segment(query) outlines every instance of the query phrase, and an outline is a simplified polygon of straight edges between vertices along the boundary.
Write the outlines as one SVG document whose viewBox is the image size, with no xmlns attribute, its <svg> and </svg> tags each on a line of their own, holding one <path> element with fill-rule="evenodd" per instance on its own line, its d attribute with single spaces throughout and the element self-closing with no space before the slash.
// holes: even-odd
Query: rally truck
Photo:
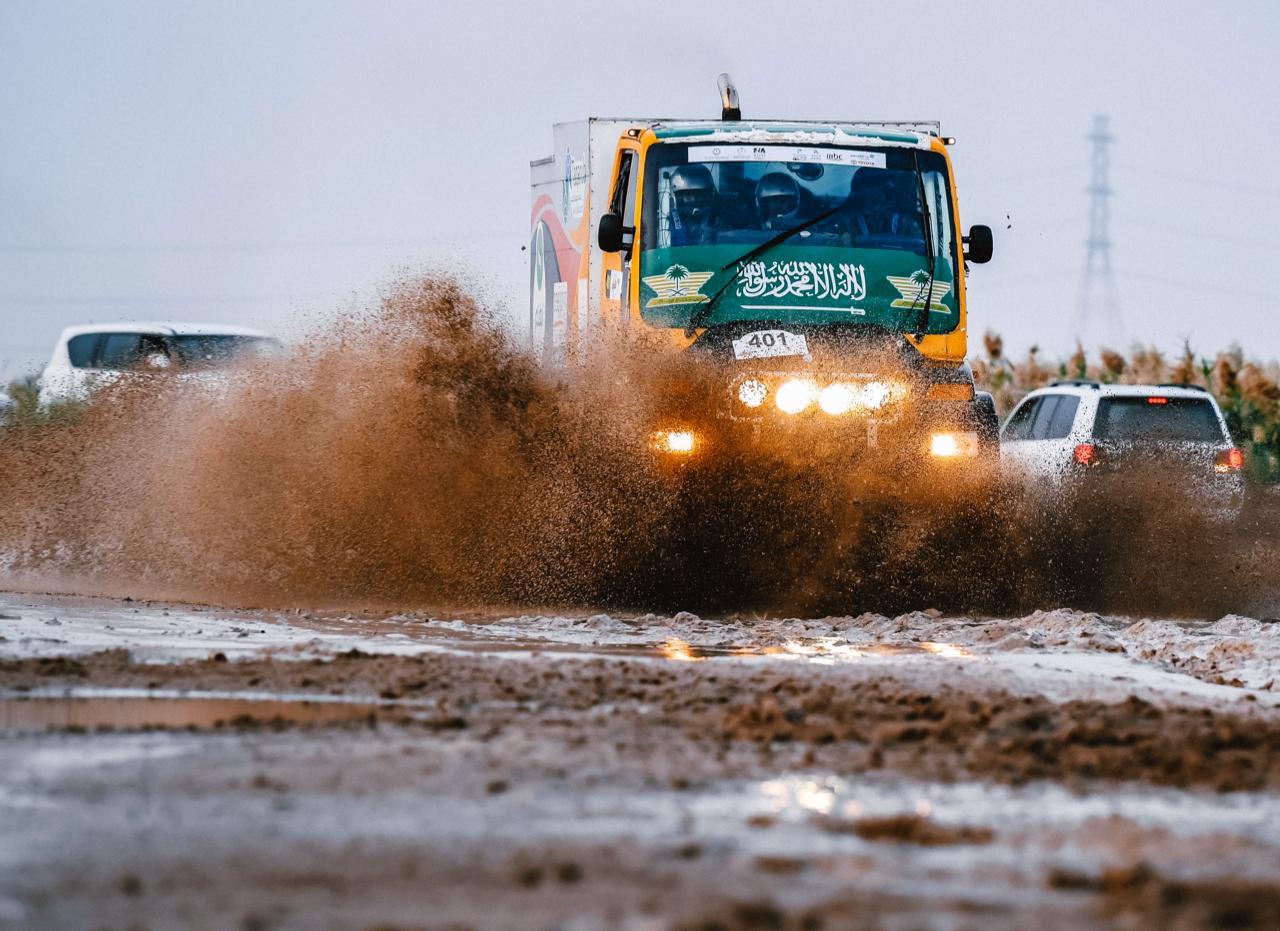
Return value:
<svg viewBox="0 0 1280 931">
<path fill-rule="evenodd" d="M 804 122 L 743 119 L 732 81 L 720 75 L 721 119 L 694 120 L 593 118 L 554 126 L 555 154 L 531 164 L 533 205 L 530 257 L 530 333 L 535 349 L 553 364 L 568 364 L 594 341 L 619 332 L 641 333 L 715 375 L 711 398 L 676 391 L 651 424 L 654 449 L 671 458 L 710 456 L 729 431 L 758 435 L 831 441 L 850 453 L 879 450 L 935 466 L 984 460 L 998 454 L 998 424 L 991 396 L 977 391 L 967 362 L 966 268 L 990 260 L 992 231 L 977 225 L 962 236 L 948 146 L 937 122 Z"/>
</svg>

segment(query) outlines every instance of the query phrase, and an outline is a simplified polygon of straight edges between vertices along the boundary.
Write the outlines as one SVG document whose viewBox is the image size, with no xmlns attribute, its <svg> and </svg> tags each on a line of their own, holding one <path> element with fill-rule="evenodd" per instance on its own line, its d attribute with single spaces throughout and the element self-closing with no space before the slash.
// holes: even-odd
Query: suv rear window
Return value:
<svg viewBox="0 0 1280 931">
<path fill-rule="evenodd" d="M 1100 400 L 1094 431 L 1095 437 L 1101 440 L 1141 440 L 1199 442 L 1223 442 L 1224 435 L 1215 409 L 1209 400 L 1196 398 L 1120 397 Z"/>
<path fill-rule="evenodd" d="M 259 353 L 268 352 L 278 345 L 274 340 L 256 337 L 219 334 L 202 335 L 180 335 L 166 338 L 165 342 L 168 349 L 175 350 L 183 368 L 211 367 L 232 362 Z"/>
</svg>

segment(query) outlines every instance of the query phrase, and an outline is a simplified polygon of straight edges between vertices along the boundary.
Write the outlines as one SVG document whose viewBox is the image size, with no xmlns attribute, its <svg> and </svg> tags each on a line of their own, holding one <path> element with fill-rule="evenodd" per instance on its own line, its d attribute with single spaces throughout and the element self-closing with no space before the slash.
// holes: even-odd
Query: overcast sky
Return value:
<svg viewBox="0 0 1280 931">
<path fill-rule="evenodd" d="M 494 297 L 524 315 L 529 160 L 551 153 L 551 123 L 589 116 L 717 116 L 716 73 L 728 69 L 738 82 L 745 117 L 812 119 L 938 119 L 959 140 L 953 152 L 964 223 L 987 222 L 996 229 L 996 258 L 971 276 L 971 330 L 996 329 L 1016 351 L 1036 342 L 1053 355 L 1069 354 L 1084 261 L 1092 115 L 1109 113 L 1112 129 L 1112 239 L 1122 343 L 1138 337 L 1172 349 L 1186 336 L 1204 354 L 1237 340 L 1262 357 L 1280 356 L 1280 291 L 1272 286 L 1280 245 L 1271 229 L 1280 206 L 1280 3 L 1100 3 L 746 2 L 430 2 L 68 2 L 0 0 L 0 376 L 39 367 L 65 324 L 135 318 L 209 320 L 259 325 L 288 335 L 353 301 L 366 300 L 396 274 L 433 265 L 468 267 Z"/>
</svg>

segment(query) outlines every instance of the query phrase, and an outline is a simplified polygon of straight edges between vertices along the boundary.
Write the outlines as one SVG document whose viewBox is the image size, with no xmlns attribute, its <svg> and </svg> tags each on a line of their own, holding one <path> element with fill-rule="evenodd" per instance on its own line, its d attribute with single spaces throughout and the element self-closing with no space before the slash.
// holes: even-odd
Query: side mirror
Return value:
<svg viewBox="0 0 1280 931">
<path fill-rule="evenodd" d="M 615 212 L 607 212 L 601 218 L 598 225 L 597 243 L 600 249 L 608 253 L 615 253 L 622 250 L 624 229 L 621 215 Z"/>
<path fill-rule="evenodd" d="M 993 252 L 993 238 L 991 228 L 984 225 L 975 225 L 970 228 L 968 236 L 963 237 L 965 252 L 964 257 L 966 261 L 981 264 L 990 262 Z"/>
</svg>

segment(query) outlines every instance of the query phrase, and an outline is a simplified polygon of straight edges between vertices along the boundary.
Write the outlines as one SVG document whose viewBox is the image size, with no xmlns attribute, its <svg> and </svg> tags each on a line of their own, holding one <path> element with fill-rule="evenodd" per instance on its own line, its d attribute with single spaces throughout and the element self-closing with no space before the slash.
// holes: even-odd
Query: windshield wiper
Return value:
<svg viewBox="0 0 1280 931">
<path fill-rule="evenodd" d="M 794 235 L 830 217 L 843 208 L 844 204 L 840 204 L 833 208 L 779 233 L 722 266 L 720 270 L 725 271 L 737 263 L 738 269 L 691 317 L 684 331 L 685 338 L 692 337 L 699 326 L 708 318 L 718 299 L 739 278 L 747 263 Z"/>
<path fill-rule="evenodd" d="M 931 219 L 929 211 L 926 191 L 920 166 L 918 150 L 913 150 L 913 160 L 920 201 L 925 245 L 928 280 L 927 293 L 923 310 L 917 313 L 914 336 L 917 341 L 923 338 L 927 329 L 930 317 L 935 269 L 935 260 Z M 920 300 L 918 294 L 916 300 Z"/>
</svg>

